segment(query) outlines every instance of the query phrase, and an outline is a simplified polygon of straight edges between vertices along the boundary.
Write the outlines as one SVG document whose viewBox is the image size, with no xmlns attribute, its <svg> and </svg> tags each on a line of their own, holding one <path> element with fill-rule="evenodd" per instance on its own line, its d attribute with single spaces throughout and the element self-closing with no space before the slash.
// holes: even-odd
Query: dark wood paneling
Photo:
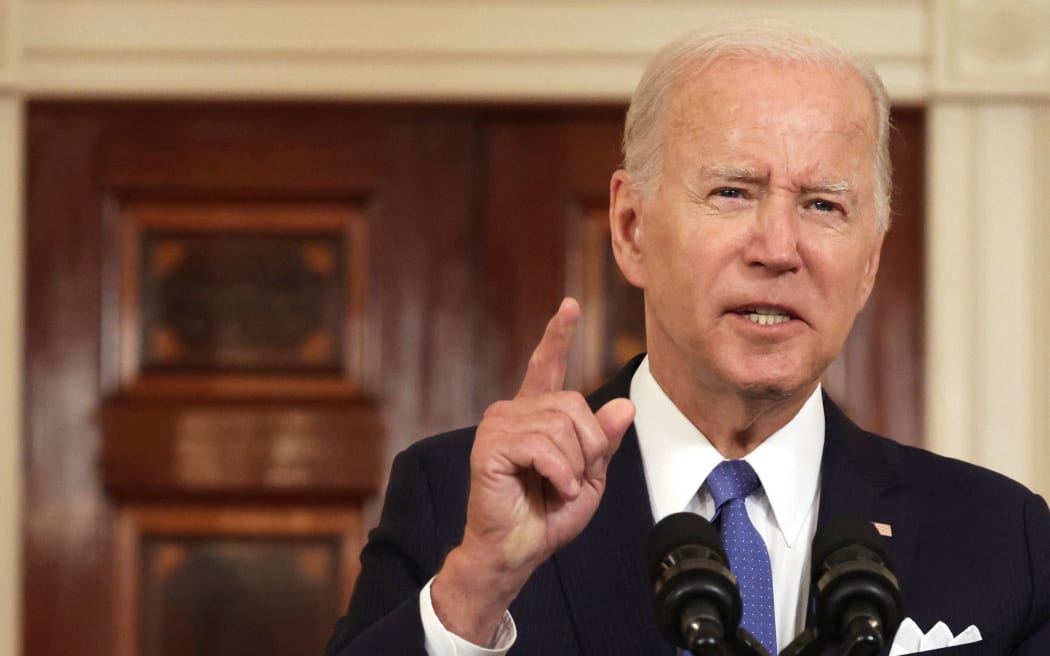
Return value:
<svg viewBox="0 0 1050 656">
<path fill-rule="evenodd" d="M 271 515 L 251 509 L 261 503 L 281 503 L 290 509 L 256 546 L 277 554 L 298 525 L 304 504 L 324 503 L 354 525 L 342 529 L 363 531 L 362 502 L 380 489 L 392 451 L 419 437 L 473 417 L 471 368 L 476 270 L 475 128 L 463 112 L 379 108 L 237 105 L 93 104 L 40 102 L 29 107 L 25 507 L 25 653 L 43 656 L 71 653 L 113 654 L 150 645 L 125 643 L 133 608 L 115 602 L 114 592 L 134 568 L 112 545 L 130 507 L 148 524 L 156 502 L 171 512 L 188 503 L 209 504 L 202 512 L 241 511 L 258 519 Z M 141 243 L 119 239 L 129 221 L 174 233 L 194 227 L 217 234 L 288 235 L 292 242 L 325 211 L 340 216 L 334 236 L 349 238 L 339 338 L 355 343 L 331 374 L 277 366 L 161 367 L 126 354 L 141 339 L 143 297 L 120 286 L 141 259 Z M 343 584 L 317 621 L 328 626 L 341 611 L 350 588 Z M 228 637 L 250 632 L 260 619 L 240 616 L 235 623 L 210 629 Z M 273 587 L 265 594 L 280 599 L 280 580 L 253 582 Z M 225 545 L 226 558 L 256 557 Z M 385 449 L 378 437 L 384 429 L 397 435 Z M 274 653 L 303 653 L 297 642 Z"/>
<path fill-rule="evenodd" d="M 226 573 L 252 562 L 308 562 L 331 575 L 331 553 L 296 532 L 298 511 L 340 513 L 347 531 L 362 531 L 376 505 L 361 506 L 361 496 L 382 486 L 392 454 L 425 435 L 476 421 L 487 404 L 514 393 L 535 342 L 563 294 L 579 294 L 585 302 L 581 342 L 569 384 L 590 386 L 642 341 L 640 296 L 618 276 L 608 250 L 605 220 L 609 175 L 618 163 L 622 108 L 372 107 L 289 105 L 131 104 L 39 102 L 29 106 L 27 199 L 25 465 L 25 653 L 41 656 L 75 653 L 107 654 L 168 653 L 167 624 L 184 621 L 164 594 L 204 607 L 213 594 L 200 583 L 203 563 L 223 562 Z M 367 269 L 347 284 L 360 284 L 359 312 L 347 314 L 346 332 L 361 347 L 344 361 L 335 393 L 288 372 L 265 372 L 272 384 L 259 386 L 260 371 L 222 372 L 211 388 L 200 371 L 180 371 L 178 384 L 144 385 L 170 373 L 123 360 L 129 303 L 121 291 L 121 222 L 145 207 L 332 207 L 360 218 Z M 895 112 L 896 224 L 887 239 L 878 286 L 842 356 L 829 374 L 828 387 L 864 426 L 916 443 L 922 414 L 922 111 Z M 229 512 L 269 527 L 246 549 L 242 530 L 220 531 Z M 271 608 L 247 604 L 222 634 L 249 631 Z M 255 596 L 287 579 L 251 581 L 241 592 Z M 306 606 L 329 593 L 307 584 L 297 591 Z M 187 522 L 205 527 L 198 543 L 186 538 Z M 199 640 L 185 644 L 189 654 L 212 648 Z M 273 653 L 301 653 L 307 641 Z M 169 567 L 173 561 L 194 563 L 188 571 Z"/>
<path fill-rule="evenodd" d="M 580 239 L 590 210 L 607 208 L 609 178 L 619 163 L 619 146 L 623 117 L 622 108 L 602 110 L 498 116 L 486 124 L 484 155 L 489 175 L 485 208 L 486 242 L 484 307 L 487 311 L 483 346 L 488 380 L 481 390 L 482 405 L 514 394 L 524 372 L 527 359 L 563 295 L 580 290 L 580 263 L 570 246 Z M 570 383 L 581 384 L 580 364 L 576 362 Z"/>
<path fill-rule="evenodd" d="M 347 202 L 223 201 L 219 202 L 136 199 L 110 203 L 105 242 L 119 244 L 119 274 L 102 280 L 103 289 L 118 290 L 117 311 L 105 315 L 103 328 L 116 353 L 119 394 L 141 396 L 243 396 L 247 395 L 355 398 L 364 394 L 362 379 L 363 350 L 370 346 L 364 314 L 368 276 L 368 215 Z"/>
<path fill-rule="evenodd" d="M 100 416 L 105 435 L 100 463 L 106 488 L 115 499 L 163 499 L 174 500 L 209 499 L 225 502 L 242 500 L 295 502 L 316 501 L 348 502 L 367 498 L 380 488 L 382 466 L 380 417 L 372 404 L 346 401 L 340 404 L 278 401 L 202 403 L 156 398 L 144 402 L 133 398 L 104 403 Z"/>
<path fill-rule="evenodd" d="M 94 420 L 99 404 L 100 319 L 100 206 L 95 175 L 99 124 L 88 116 L 41 116 L 30 111 L 28 130 L 25 327 L 24 531 L 23 653 L 47 656 L 69 653 L 112 654 L 112 596 L 110 556 L 112 506 L 100 492 L 102 482 L 95 463 L 102 437 Z"/>
<path fill-rule="evenodd" d="M 235 509 L 200 506 L 134 506 L 123 509 L 116 520 L 115 559 L 122 573 L 115 588 L 118 627 L 115 656 L 247 656 L 321 653 L 338 610 L 349 593 L 358 569 L 357 555 L 363 543 L 358 512 L 303 506 L 294 509 L 253 506 Z"/>
<path fill-rule="evenodd" d="M 368 360 L 376 374 L 375 387 L 381 390 L 383 419 L 386 429 L 388 458 L 421 437 L 478 420 L 473 397 L 478 363 L 474 355 L 478 339 L 477 325 L 484 312 L 477 302 L 481 283 L 478 265 L 482 230 L 477 211 L 485 181 L 478 155 L 478 119 L 473 112 L 448 108 L 402 113 L 394 111 L 397 130 L 388 143 L 387 184 L 369 200 L 385 218 L 370 237 L 373 247 L 370 297 L 376 299 L 378 308 L 369 319 L 381 334 L 380 343 Z"/>
</svg>

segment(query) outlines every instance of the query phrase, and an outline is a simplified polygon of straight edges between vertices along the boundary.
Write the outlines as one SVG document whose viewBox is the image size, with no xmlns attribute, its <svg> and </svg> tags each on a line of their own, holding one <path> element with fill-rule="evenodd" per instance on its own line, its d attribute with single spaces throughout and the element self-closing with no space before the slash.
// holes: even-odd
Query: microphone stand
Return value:
<svg viewBox="0 0 1050 656">
<path fill-rule="evenodd" d="M 856 617 L 851 621 L 846 630 L 846 635 L 840 645 L 836 656 L 875 656 L 882 649 L 884 642 L 880 623 L 874 619 L 863 617 Z"/>
<path fill-rule="evenodd" d="M 768 650 L 745 629 L 739 628 L 735 637 L 728 640 L 714 636 L 709 632 L 700 631 L 698 626 L 697 631 L 689 636 L 689 652 L 694 656 L 770 656 Z"/>
<path fill-rule="evenodd" d="M 734 652 L 735 656 L 771 656 L 763 644 L 756 639 L 750 632 L 743 628 L 738 628 L 736 639 L 733 644 Z"/>
<path fill-rule="evenodd" d="M 833 656 L 876 656 L 884 645 L 884 639 L 881 632 L 881 627 L 877 621 L 859 617 L 853 620 L 846 629 L 846 634 L 841 642 L 833 648 Z M 815 627 L 809 627 L 791 643 L 780 652 L 779 656 L 820 656 L 830 647 L 828 641 L 820 638 Z"/>
<path fill-rule="evenodd" d="M 818 656 L 825 650 L 826 646 L 825 642 L 819 639 L 816 628 L 810 627 L 798 636 L 787 646 L 780 652 L 779 656 Z"/>
</svg>

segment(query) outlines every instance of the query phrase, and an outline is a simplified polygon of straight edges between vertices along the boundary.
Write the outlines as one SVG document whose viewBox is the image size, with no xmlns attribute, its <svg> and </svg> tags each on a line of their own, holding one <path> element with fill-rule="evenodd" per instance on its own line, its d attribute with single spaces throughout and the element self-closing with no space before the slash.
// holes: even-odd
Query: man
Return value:
<svg viewBox="0 0 1050 656">
<path fill-rule="evenodd" d="M 982 640 L 945 653 L 1050 654 L 1050 513 L 1040 497 L 991 472 L 902 446 L 859 430 L 822 393 L 818 381 L 838 352 L 872 288 L 889 219 L 888 100 L 878 76 L 833 46 L 792 28 L 762 24 L 691 35 L 661 51 L 647 69 L 632 101 L 625 128 L 625 166 L 611 176 L 610 221 L 614 254 L 627 280 L 644 290 L 648 352 L 588 399 L 563 389 L 566 361 L 579 307 L 564 300 L 534 351 L 517 397 L 491 405 L 479 426 L 422 441 L 396 458 L 380 526 L 371 534 L 354 597 L 329 646 L 328 654 L 598 654 L 674 654 L 652 618 L 651 589 L 641 551 L 654 519 L 687 509 L 717 520 L 723 533 L 741 521 L 761 538 L 765 564 L 756 568 L 757 584 L 736 564 L 744 594 L 744 623 L 773 653 L 786 646 L 808 621 L 810 543 L 818 525 L 841 514 L 858 514 L 881 525 L 902 591 L 904 611 L 924 633 L 942 620 L 950 631 Z M 759 486 L 728 502 L 719 498 L 724 462 Z M 745 519 L 727 519 L 736 500 Z"/>
</svg>

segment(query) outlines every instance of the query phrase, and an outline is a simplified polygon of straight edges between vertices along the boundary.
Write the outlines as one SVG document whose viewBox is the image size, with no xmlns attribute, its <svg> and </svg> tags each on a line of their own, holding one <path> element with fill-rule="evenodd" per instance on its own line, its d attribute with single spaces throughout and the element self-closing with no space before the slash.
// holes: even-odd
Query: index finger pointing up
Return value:
<svg viewBox="0 0 1050 656">
<path fill-rule="evenodd" d="M 556 313 L 548 323 L 544 333 L 529 359 L 527 370 L 517 396 L 533 396 L 563 390 L 568 357 L 575 328 L 580 312 L 579 304 L 573 298 L 565 298 Z"/>
</svg>

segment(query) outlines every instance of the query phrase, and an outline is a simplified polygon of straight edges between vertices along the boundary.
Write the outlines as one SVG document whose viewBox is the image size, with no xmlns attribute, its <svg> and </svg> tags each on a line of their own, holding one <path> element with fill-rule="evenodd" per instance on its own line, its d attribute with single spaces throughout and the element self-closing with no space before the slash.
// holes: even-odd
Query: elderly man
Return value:
<svg viewBox="0 0 1050 656">
<path fill-rule="evenodd" d="M 421 441 L 395 460 L 382 519 L 362 554 L 362 571 L 350 606 L 328 648 L 329 655 L 370 654 L 674 654 L 651 615 L 651 587 L 641 552 L 654 519 L 686 509 L 716 520 L 723 533 L 739 529 L 759 540 L 759 560 L 739 567 L 730 544 L 730 562 L 741 581 L 745 626 L 774 654 L 807 626 L 810 544 L 818 526 L 841 514 L 857 514 L 882 525 L 913 632 L 924 633 L 943 620 L 949 632 L 942 646 L 965 629 L 970 644 L 945 653 L 1050 655 L 1050 514 L 1042 499 L 999 475 L 888 441 L 855 427 L 822 392 L 818 380 L 840 350 L 874 283 L 889 215 L 888 100 L 876 73 L 821 39 L 784 26 L 748 25 L 690 35 L 657 53 L 633 97 L 625 128 L 625 166 L 611 176 L 610 221 L 614 254 L 627 280 L 644 290 L 647 351 L 589 399 L 562 387 L 578 306 L 570 298 L 562 303 L 536 348 L 517 397 L 491 405 L 479 426 Z M 904 652 L 933 644 L 916 636 Z"/>
</svg>

